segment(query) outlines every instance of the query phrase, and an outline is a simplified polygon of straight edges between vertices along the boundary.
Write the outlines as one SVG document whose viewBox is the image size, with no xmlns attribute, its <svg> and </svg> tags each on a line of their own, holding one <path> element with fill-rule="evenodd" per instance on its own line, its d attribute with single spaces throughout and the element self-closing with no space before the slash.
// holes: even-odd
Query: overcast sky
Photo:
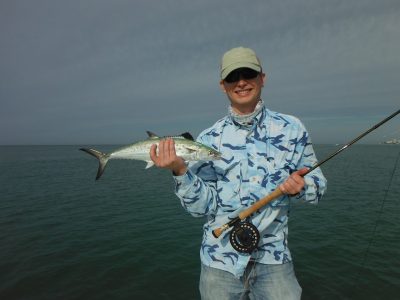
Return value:
<svg viewBox="0 0 400 300">
<path fill-rule="evenodd" d="M 226 114 L 229 102 L 219 88 L 219 65 L 222 54 L 231 47 L 242 46 L 251 47 L 258 53 L 268 77 L 262 97 L 270 109 L 298 116 L 310 131 L 314 143 L 345 143 L 400 108 L 400 0 L 260 0 L 256 1 L 220 0 L 125 0 L 0 0 L 0 144 L 126 144 L 146 137 L 146 129 L 166 136 L 188 131 L 196 135 Z M 400 116 L 365 138 L 364 142 L 379 142 L 388 138 L 400 137 Z"/>
</svg>

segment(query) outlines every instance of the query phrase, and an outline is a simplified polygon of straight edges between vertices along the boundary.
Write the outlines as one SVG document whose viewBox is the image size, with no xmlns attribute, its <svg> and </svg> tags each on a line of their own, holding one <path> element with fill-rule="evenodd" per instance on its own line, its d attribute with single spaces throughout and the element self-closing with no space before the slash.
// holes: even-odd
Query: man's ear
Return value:
<svg viewBox="0 0 400 300">
<path fill-rule="evenodd" d="M 263 88 L 264 86 L 265 85 L 267 81 L 267 77 L 266 73 L 262 73 L 261 75 L 262 83 Z"/>
<path fill-rule="evenodd" d="M 222 79 L 220 82 L 220 87 L 223 92 L 226 93 L 225 84 L 224 86 L 224 82 Z"/>
</svg>

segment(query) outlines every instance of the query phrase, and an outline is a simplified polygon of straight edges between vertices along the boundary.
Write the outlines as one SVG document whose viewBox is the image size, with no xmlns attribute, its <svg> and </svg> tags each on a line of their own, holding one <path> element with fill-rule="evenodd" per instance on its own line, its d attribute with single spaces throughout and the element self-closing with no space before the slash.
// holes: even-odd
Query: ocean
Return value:
<svg viewBox="0 0 400 300">
<path fill-rule="evenodd" d="M 168 171 L 155 168 L 145 170 L 145 163 L 138 161 L 110 161 L 102 178 L 96 182 L 97 160 L 78 150 L 79 146 L 0 146 L 0 300 L 87 299 L 199 299 L 198 284 L 200 265 L 199 256 L 203 219 L 196 219 L 186 213 L 173 193 L 173 180 Z M 328 180 L 328 191 L 318 206 L 299 204 L 292 207 L 289 229 L 289 246 L 293 255 L 296 274 L 303 289 L 303 299 L 399 299 L 400 287 L 400 147 L 395 145 L 368 145 L 356 144 L 322 166 L 323 171 Z M 317 156 L 321 160 L 340 147 L 333 145 L 315 145 Z M 105 153 L 117 146 L 94 146 Z"/>
</svg>

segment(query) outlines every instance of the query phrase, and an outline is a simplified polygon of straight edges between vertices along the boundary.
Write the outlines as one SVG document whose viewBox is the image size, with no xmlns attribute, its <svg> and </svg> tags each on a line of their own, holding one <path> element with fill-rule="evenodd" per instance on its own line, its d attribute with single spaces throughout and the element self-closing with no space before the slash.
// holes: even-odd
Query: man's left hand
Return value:
<svg viewBox="0 0 400 300">
<path fill-rule="evenodd" d="M 305 183 L 305 181 L 302 175 L 306 174 L 308 170 L 308 168 L 303 168 L 291 174 L 287 180 L 279 186 L 279 188 L 282 192 L 283 193 L 287 195 L 295 195 L 299 193 L 304 187 Z"/>
</svg>

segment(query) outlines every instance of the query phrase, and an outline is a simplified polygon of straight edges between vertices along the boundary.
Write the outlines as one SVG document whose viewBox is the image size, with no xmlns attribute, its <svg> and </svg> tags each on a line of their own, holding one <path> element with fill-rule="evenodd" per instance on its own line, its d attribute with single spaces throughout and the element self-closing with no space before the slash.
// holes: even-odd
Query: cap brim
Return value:
<svg viewBox="0 0 400 300">
<path fill-rule="evenodd" d="M 261 72 L 261 68 L 259 65 L 249 62 L 238 62 L 240 63 L 235 63 L 230 65 L 223 70 L 221 72 L 221 79 L 223 80 L 233 71 L 240 68 L 249 68 L 254 70 L 258 72 Z"/>
</svg>

